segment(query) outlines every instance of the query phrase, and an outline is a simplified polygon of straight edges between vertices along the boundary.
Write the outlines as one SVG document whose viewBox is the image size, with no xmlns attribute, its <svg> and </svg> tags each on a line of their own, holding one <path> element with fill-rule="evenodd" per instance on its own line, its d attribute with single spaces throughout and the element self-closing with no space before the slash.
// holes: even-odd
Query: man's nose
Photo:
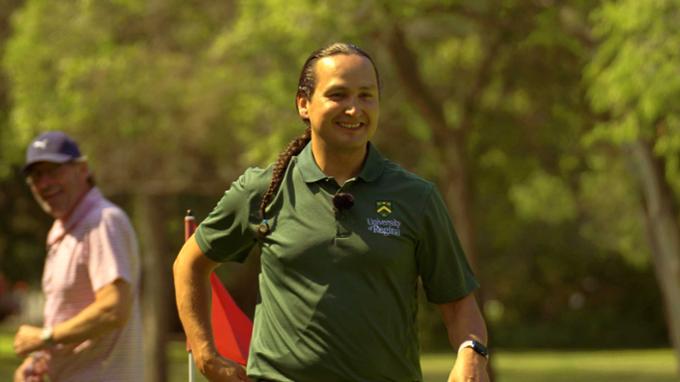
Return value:
<svg viewBox="0 0 680 382">
<path fill-rule="evenodd" d="M 33 185 L 36 189 L 41 191 L 49 187 L 51 183 L 50 177 L 46 176 L 43 176 L 39 177 L 33 181 Z"/>
<path fill-rule="evenodd" d="M 34 187 L 39 190 L 42 190 L 49 187 L 53 184 L 55 179 L 54 175 L 47 172 L 36 174 L 33 178 L 31 182 Z"/>
<path fill-rule="evenodd" d="M 353 116 L 357 114 L 359 110 L 356 97 L 350 97 L 345 108 L 345 114 Z"/>
</svg>

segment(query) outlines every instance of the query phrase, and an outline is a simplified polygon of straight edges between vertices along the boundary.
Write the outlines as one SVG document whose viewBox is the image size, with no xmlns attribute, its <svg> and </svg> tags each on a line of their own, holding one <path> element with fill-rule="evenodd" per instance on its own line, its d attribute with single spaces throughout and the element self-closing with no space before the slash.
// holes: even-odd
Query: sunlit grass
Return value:
<svg viewBox="0 0 680 382">
<path fill-rule="evenodd" d="M 494 352 L 492 360 L 497 374 L 496 382 L 575 382 L 579 381 L 600 382 L 672 382 L 680 380 L 675 373 L 676 364 L 673 353 L 670 349 L 656 349 L 652 350 L 613 350 L 591 351 L 521 351 L 503 350 Z M 453 364 L 454 359 L 451 354 L 424 354 L 421 360 L 425 382 L 436 382 L 445 381 Z M 20 362 L 12 350 L 13 330 L 0 328 L 0 381 L 11 381 L 13 372 Z M 168 348 L 170 382 L 183 382 L 188 379 L 187 356 L 183 342 L 173 341 Z M 196 381 L 206 381 L 197 377 Z"/>
<path fill-rule="evenodd" d="M 580 381 L 601 382 L 668 382 L 680 380 L 675 373 L 675 360 L 672 352 L 668 349 L 653 350 L 573 351 L 499 351 L 493 358 L 493 364 L 497 374 L 497 382 L 569 382 Z M 423 355 L 422 364 L 425 380 L 429 382 L 444 381 L 452 364 L 451 356 L 436 354 Z"/>
<path fill-rule="evenodd" d="M 671 350 L 627 350 L 605 351 L 559 352 L 505 352 L 498 360 L 498 369 L 502 371 L 503 378 L 499 378 L 500 382 L 521 380 L 530 381 L 580 381 L 584 380 L 595 381 L 617 381 L 622 382 L 645 381 L 678 381 L 678 377 L 675 373 L 675 361 Z"/>
<path fill-rule="evenodd" d="M 680 380 L 675 373 L 675 361 L 671 349 L 647 350 L 573 351 L 499 351 L 492 357 L 497 376 L 496 382 L 576 382 L 580 381 L 599 382 L 671 382 Z M 425 382 L 445 382 L 453 364 L 454 360 L 451 354 L 425 354 L 421 359 Z M 185 381 L 187 373 L 187 357 L 182 344 L 170 347 L 170 355 L 172 359 L 172 382 Z"/>
</svg>

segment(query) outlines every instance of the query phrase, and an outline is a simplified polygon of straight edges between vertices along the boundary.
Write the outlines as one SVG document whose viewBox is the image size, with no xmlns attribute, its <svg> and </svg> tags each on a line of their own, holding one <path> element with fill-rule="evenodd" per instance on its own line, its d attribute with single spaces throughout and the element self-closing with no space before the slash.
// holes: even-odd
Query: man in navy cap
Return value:
<svg viewBox="0 0 680 382">
<path fill-rule="evenodd" d="M 95 185 L 87 163 L 76 142 L 62 132 L 47 132 L 34 139 L 27 148 L 24 175 L 34 197 L 43 210 L 55 219 L 47 238 L 47 252 L 41 286 L 45 295 L 44 322 L 42 328 L 23 324 L 15 334 L 14 349 L 18 356 L 27 357 L 15 373 L 15 381 L 42 381 L 46 375 L 50 381 L 141 381 L 143 377 L 142 333 L 139 301 L 140 265 L 136 236 L 126 214 L 118 207 L 103 197 Z"/>
</svg>

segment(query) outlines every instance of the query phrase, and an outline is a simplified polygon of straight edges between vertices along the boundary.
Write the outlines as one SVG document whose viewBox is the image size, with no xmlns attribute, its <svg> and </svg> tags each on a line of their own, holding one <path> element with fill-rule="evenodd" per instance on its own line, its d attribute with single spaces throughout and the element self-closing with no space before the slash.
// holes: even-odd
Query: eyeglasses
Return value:
<svg viewBox="0 0 680 382">
<path fill-rule="evenodd" d="M 62 175 L 63 169 L 69 165 L 73 163 L 73 162 L 60 163 L 62 164 L 54 163 L 50 163 L 42 165 L 38 168 L 32 168 L 26 175 L 26 180 L 27 184 L 31 185 L 35 184 L 45 177 L 52 179 L 56 178 Z"/>
</svg>

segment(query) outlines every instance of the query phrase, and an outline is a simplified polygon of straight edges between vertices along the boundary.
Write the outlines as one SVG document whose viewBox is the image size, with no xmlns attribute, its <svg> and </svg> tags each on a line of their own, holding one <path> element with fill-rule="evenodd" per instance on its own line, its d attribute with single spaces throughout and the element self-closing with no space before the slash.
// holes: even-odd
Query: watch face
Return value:
<svg viewBox="0 0 680 382">
<path fill-rule="evenodd" d="M 473 350 L 474 350 L 481 355 L 482 355 L 487 358 L 488 358 L 488 351 L 485 346 L 480 343 L 480 342 L 473 340 L 472 342 L 472 346 Z"/>
<path fill-rule="evenodd" d="M 46 327 L 42 329 L 40 337 L 43 342 L 51 342 L 52 340 L 53 332 L 52 328 L 48 327 Z"/>
</svg>

